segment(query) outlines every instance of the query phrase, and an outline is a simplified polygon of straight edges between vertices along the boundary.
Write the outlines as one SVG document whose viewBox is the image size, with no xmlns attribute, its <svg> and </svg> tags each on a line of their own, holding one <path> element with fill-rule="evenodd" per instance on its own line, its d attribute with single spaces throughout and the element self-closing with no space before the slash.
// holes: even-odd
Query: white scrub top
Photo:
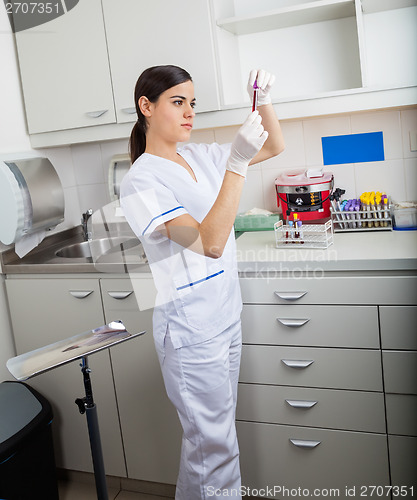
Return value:
<svg viewBox="0 0 417 500">
<path fill-rule="evenodd" d="M 215 202 L 223 180 L 226 162 L 230 154 L 230 144 L 224 145 L 188 144 L 177 151 L 194 171 L 197 183 L 190 175 L 185 168 L 174 162 L 146 153 L 142 154 L 134 163 L 122 181 L 120 192 L 121 207 L 130 226 L 142 243 L 148 259 L 158 293 L 153 318 L 154 340 L 163 344 L 168 324 L 172 342 L 175 348 L 199 343 L 209 339 L 220 333 L 239 319 L 242 305 L 237 269 L 235 240 L 233 228 L 222 255 L 219 259 L 210 258 L 183 247 L 154 230 L 160 225 L 183 214 L 189 214 L 200 223 L 205 217 Z"/>
</svg>

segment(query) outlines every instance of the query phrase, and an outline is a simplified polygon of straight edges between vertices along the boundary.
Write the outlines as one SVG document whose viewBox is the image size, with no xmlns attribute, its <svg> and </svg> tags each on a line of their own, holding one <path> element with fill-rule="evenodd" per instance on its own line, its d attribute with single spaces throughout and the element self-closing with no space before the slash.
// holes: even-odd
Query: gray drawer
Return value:
<svg viewBox="0 0 417 500">
<path fill-rule="evenodd" d="M 289 305 L 263 305 L 247 304 L 243 306 L 242 319 L 243 342 L 253 344 L 297 345 L 305 346 L 379 348 L 378 314 L 376 306 L 365 306 Z"/>
<path fill-rule="evenodd" d="M 303 388 L 248 384 L 239 384 L 237 411 L 237 419 L 246 421 L 285 424 L 290 425 L 373 432 L 386 433 L 384 402 L 382 393 L 339 390 Z"/>
<path fill-rule="evenodd" d="M 399 349 L 417 350 L 417 306 L 385 306 L 380 308 L 381 344 L 383 349 Z"/>
<path fill-rule="evenodd" d="M 388 435 L 388 441 L 390 458 L 391 476 L 392 485 L 414 487 L 414 495 L 415 497 L 417 486 L 417 476 L 416 472 L 417 468 L 417 437 L 394 436 Z M 406 499 L 412 496 L 409 490 Z"/>
<path fill-rule="evenodd" d="M 372 391 L 382 391 L 382 381 L 381 358 L 379 351 L 365 350 L 288 347 L 271 346 L 244 345 L 242 351 L 242 358 L 240 376 L 240 382 L 251 383 L 280 385 Z"/>
<path fill-rule="evenodd" d="M 280 278 L 272 277 L 258 278 L 244 277 L 240 278 L 243 302 L 247 303 L 296 304 L 346 304 L 371 305 L 375 304 L 388 305 L 416 305 L 417 277 L 413 276 L 345 276 L 323 277 L 319 276 L 314 278 Z"/>
<path fill-rule="evenodd" d="M 359 498 L 360 487 L 366 485 L 389 485 L 387 443 L 386 436 L 379 434 L 361 433 L 244 422 L 236 422 L 239 441 L 242 476 L 242 484 L 254 489 L 278 486 L 284 486 L 289 489 L 308 489 L 311 494 L 305 496 L 313 496 L 313 489 L 323 489 L 327 491 L 331 488 L 338 488 L 340 494 L 318 496 L 323 499 L 324 496 L 346 498 L 345 488 L 356 486 L 357 494 L 354 498 Z M 284 498 L 289 495 L 284 496 L 277 491 L 271 498 Z M 292 495 L 298 498 L 302 495 Z M 294 440 L 296 444 L 289 441 Z"/>
<path fill-rule="evenodd" d="M 385 388 L 385 392 L 389 393 L 410 394 L 417 394 L 417 351 L 391 351 L 383 350 L 382 353 L 384 377 Z"/>
<path fill-rule="evenodd" d="M 386 394 L 386 401 L 387 423 L 388 433 L 400 435 L 417 436 L 417 396 L 397 394 Z"/>
</svg>

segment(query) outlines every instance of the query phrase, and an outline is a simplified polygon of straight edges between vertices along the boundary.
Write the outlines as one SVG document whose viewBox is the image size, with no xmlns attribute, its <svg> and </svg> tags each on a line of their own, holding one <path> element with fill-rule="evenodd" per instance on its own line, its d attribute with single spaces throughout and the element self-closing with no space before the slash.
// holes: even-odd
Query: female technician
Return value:
<svg viewBox="0 0 417 500">
<path fill-rule="evenodd" d="M 196 500 L 225 495 L 229 498 L 240 498 L 240 478 L 239 455 L 235 426 L 235 413 L 241 346 L 240 314 L 242 306 L 237 271 L 233 226 L 248 166 L 275 156 L 283 150 L 284 144 L 280 126 L 273 110 L 269 93 L 274 77 L 264 71 L 251 71 L 248 87 L 251 100 L 255 78 L 259 88 L 258 111 L 252 112 L 238 131 L 232 144 L 187 144 L 178 149 L 177 144 L 189 141 L 193 124 L 196 102 L 191 75 L 177 66 L 157 66 L 144 70 L 135 87 L 135 100 L 138 119 L 130 137 L 131 168 L 121 183 L 121 205 L 128 222 L 144 246 L 158 292 L 153 317 L 153 333 L 167 393 L 177 410 L 183 429 L 181 460 L 176 492 L 176 500 Z"/>
</svg>

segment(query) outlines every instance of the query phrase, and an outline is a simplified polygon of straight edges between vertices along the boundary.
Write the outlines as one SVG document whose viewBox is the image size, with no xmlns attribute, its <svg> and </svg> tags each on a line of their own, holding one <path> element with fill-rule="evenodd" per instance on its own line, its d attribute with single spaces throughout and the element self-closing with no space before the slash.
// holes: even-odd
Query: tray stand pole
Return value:
<svg viewBox="0 0 417 500">
<path fill-rule="evenodd" d="M 108 494 L 105 473 L 102 449 L 98 421 L 97 408 L 94 402 L 90 374 L 91 370 L 88 365 L 88 357 L 84 356 L 80 365 L 83 376 L 83 380 L 85 389 L 85 398 L 76 398 L 75 402 L 78 406 L 81 414 L 86 413 L 87 423 L 94 471 L 97 496 L 98 500 L 108 500 Z"/>
</svg>

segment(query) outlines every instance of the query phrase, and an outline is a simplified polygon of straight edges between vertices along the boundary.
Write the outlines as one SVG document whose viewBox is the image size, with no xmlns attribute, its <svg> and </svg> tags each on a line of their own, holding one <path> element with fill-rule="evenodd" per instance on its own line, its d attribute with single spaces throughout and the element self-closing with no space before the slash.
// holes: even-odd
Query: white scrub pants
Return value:
<svg viewBox="0 0 417 500">
<path fill-rule="evenodd" d="M 158 352 L 167 393 L 177 410 L 183 429 L 183 434 L 180 467 L 176 491 L 175 500 L 205 500 L 211 498 L 241 498 L 240 491 L 241 481 L 240 476 L 239 453 L 235 425 L 235 414 L 241 350 L 241 325 L 239 321 L 210 340 L 194 345 L 174 349 L 168 330 L 163 351 Z"/>
</svg>

